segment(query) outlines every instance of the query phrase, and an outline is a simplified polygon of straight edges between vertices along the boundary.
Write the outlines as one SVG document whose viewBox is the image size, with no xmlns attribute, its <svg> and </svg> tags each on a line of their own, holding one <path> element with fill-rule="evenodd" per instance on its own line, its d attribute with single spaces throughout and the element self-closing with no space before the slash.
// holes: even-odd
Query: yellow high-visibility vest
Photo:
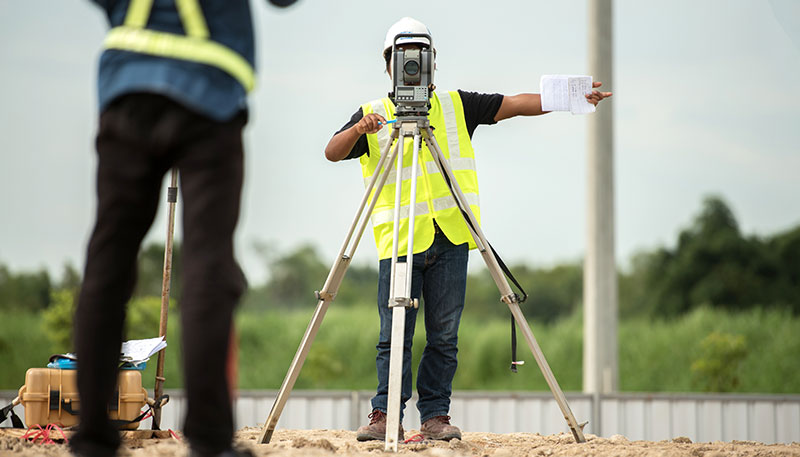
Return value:
<svg viewBox="0 0 800 457">
<path fill-rule="evenodd" d="M 182 35 L 145 29 L 151 11 L 153 0 L 131 0 L 123 25 L 111 29 L 104 42 L 104 48 L 129 51 L 156 56 L 190 61 L 214 66 L 226 72 L 236 79 L 249 93 L 255 85 L 255 72 L 251 64 L 242 56 L 228 47 L 210 39 L 206 22 L 197 0 L 176 0 L 177 9 L 186 35 Z"/>
<path fill-rule="evenodd" d="M 476 245 L 443 177 L 436 166 L 429 150 L 423 140 L 417 173 L 418 179 L 415 207 L 414 240 L 413 250 L 415 254 L 425 251 L 432 245 L 435 233 L 433 223 L 434 218 L 451 243 L 458 245 L 469 242 L 469 249 L 474 249 Z M 466 126 L 462 101 L 457 91 L 450 91 L 440 97 L 434 92 L 428 117 L 438 144 L 453 170 L 454 174 L 476 217 L 480 221 L 479 195 L 474 153 Z M 371 217 L 379 259 L 390 258 L 392 254 L 396 177 L 396 165 L 386 164 L 393 168 L 382 189 L 373 189 L 370 200 L 379 192 L 375 208 Z M 405 255 L 408 243 L 408 223 L 413 145 L 413 140 L 407 139 L 404 145 L 399 239 L 400 255 Z M 366 186 L 376 170 L 380 154 L 390 140 L 391 127 L 384 127 L 375 134 L 366 134 L 370 152 L 361 156 L 362 174 Z M 395 108 L 389 97 L 362 104 L 363 114 L 378 113 L 388 120 L 394 119 Z"/>
</svg>

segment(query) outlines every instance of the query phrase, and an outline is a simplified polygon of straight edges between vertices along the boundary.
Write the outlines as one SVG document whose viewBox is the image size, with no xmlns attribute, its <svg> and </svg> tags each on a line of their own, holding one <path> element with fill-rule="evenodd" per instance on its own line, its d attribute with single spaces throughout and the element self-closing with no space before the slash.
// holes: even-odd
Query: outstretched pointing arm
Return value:
<svg viewBox="0 0 800 457">
<path fill-rule="evenodd" d="M 533 116 L 548 113 L 548 111 L 543 111 L 541 105 L 541 99 L 540 94 L 526 93 L 510 96 L 504 96 L 500 107 L 494 118 L 495 121 L 499 121 L 517 116 Z M 594 89 L 591 93 L 586 95 L 587 101 L 595 106 L 602 100 L 613 95 L 611 92 L 601 92 Z M 602 83 L 598 81 L 593 83 L 593 88 L 601 87 Z"/>
</svg>

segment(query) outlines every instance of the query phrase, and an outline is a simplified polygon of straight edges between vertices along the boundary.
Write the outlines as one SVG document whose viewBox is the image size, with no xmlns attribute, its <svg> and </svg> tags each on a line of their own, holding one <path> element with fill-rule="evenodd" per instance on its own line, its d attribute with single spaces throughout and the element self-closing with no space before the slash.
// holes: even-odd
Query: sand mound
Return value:
<svg viewBox="0 0 800 457">
<path fill-rule="evenodd" d="M 584 456 L 588 457 L 617 456 L 679 456 L 702 457 L 743 456 L 800 456 L 800 443 L 767 445 L 750 441 L 695 443 L 684 437 L 659 442 L 631 441 L 620 435 L 604 438 L 587 435 L 587 443 L 578 444 L 567 434 L 543 436 L 530 433 L 501 434 L 465 432 L 462 440 L 410 442 L 399 446 L 399 454 L 413 454 L 422 457 L 462 457 L 466 456 L 531 457 Z M 383 453 L 383 442 L 357 442 L 354 432 L 338 430 L 277 430 L 270 444 L 255 444 L 260 430 L 252 426 L 238 431 L 236 435 L 237 445 L 251 449 L 255 455 L 274 457 L 326 456 L 373 457 Z M 146 431 L 125 433 L 122 456 L 184 457 L 189 454 L 186 445 L 166 432 L 154 433 Z M 33 444 L 20 439 L 24 432 L 0 428 L 0 456 L 69 456 L 68 448 L 62 441 L 53 445 Z M 411 430 L 406 433 L 406 438 L 410 438 L 418 432 Z"/>
</svg>

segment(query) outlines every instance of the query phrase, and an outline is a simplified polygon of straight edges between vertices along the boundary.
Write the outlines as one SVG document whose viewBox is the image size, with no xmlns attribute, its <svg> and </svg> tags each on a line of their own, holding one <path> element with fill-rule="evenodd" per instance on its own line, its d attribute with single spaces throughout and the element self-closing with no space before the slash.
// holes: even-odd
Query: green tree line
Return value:
<svg viewBox="0 0 800 457">
<path fill-rule="evenodd" d="M 674 247 L 663 247 L 634 254 L 629 271 L 618 271 L 620 314 L 622 318 L 638 316 L 675 317 L 701 306 L 737 310 L 759 307 L 787 308 L 796 314 L 800 312 L 800 226 L 767 237 L 747 236 L 742 233 L 730 208 L 720 197 L 712 196 L 705 199 L 700 210 L 688 226 L 681 230 Z M 244 309 L 290 309 L 312 307 L 317 303 L 312 293 L 323 285 L 333 259 L 324 259 L 313 245 L 301 245 L 287 252 L 280 252 L 265 245 L 256 246 L 269 274 L 265 282 L 251 286 L 243 299 Z M 577 261 L 546 268 L 536 268 L 524 264 L 512 265 L 511 270 L 530 296 L 522 307 L 528 318 L 542 322 L 552 322 L 571 314 L 581 306 L 583 281 L 581 263 Z M 66 289 L 77 292 L 81 280 L 79 272 L 71 264 L 65 265 L 60 279 L 52 278 L 46 270 L 14 273 L 0 263 L 0 310 L 44 311 L 51 305 L 54 291 Z M 351 265 L 337 297 L 337 302 L 349 305 L 374 304 L 377 293 L 377 264 Z M 499 300 L 499 293 L 487 270 L 483 268 L 469 275 L 466 312 L 482 316 L 501 315 L 506 310 Z M 145 246 L 139 255 L 138 280 L 134 298 L 160 296 L 164 253 L 163 245 L 154 243 Z M 181 282 L 181 246 L 177 242 L 174 248 L 171 296 L 180 304 Z"/>
<path fill-rule="evenodd" d="M 720 197 L 710 196 L 680 232 L 674 245 L 640 252 L 633 257 L 628 268 L 619 271 L 620 346 L 630 343 L 633 347 L 621 350 L 620 368 L 633 363 L 640 374 L 621 383 L 625 390 L 697 389 L 715 391 L 797 391 L 794 384 L 764 385 L 741 377 L 742 367 L 768 369 L 760 362 L 773 361 L 776 367 L 796 369 L 796 362 L 787 365 L 779 347 L 800 347 L 797 329 L 800 317 L 800 227 L 763 237 L 743 235 L 730 207 Z M 273 368 L 290 359 L 303 331 L 316 301 L 312 292 L 322 287 L 333 259 L 324 259 L 313 245 L 301 245 L 285 252 L 261 243 L 255 247 L 269 273 L 263 282 L 251 285 L 243 299 L 239 326 L 243 358 L 270 356 L 242 373 L 243 387 L 262 388 L 249 381 L 264 378 L 263 366 Z M 14 273 L 0 262 L 0 314 L 8 327 L 0 332 L 0 366 L 17 368 L 41 365 L 51 353 L 72 351 L 72 318 L 82 275 L 71 264 L 66 265 L 56 279 L 45 270 Z M 535 330 L 552 336 L 554 342 L 540 342 L 550 358 L 573 361 L 562 365 L 574 382 L 579 384 L 582 283 L 582 264 L 577 261 L 546 268 L 511 264 L 511 269 L 530 297 L 521 307 Z M 508 312 L 489 273 L 483 268 L 469 275 L 463 334 L 469 333 L 468 342 L 479 341 L 470 360 L 482 360 L 474 369 L 464 369 L 460 384 L 465 388 L 520 388 L 481 371 L 481 366 L 505 366 L 508 350 Z M 343 313 L 337 322 L 346 330 L 339 339 L 346 342 L 349 333 L 360 335 L 359 351 L 374 352 L 376 323 L 377 262 L 350 266 L 333 307 Z M 127 314 L 126 339 L 143 338 L 157 334 L 164 250 L 160 243 L 146 244 L 139 256 L 137 285 Z M 358 372 L 339 356 L 350 353 L 353 344 L 337 345 L 338 338 L 329 345 L 317 345 L 308 362 L 308 387 L 318 387 L 341 372 Z M 667 340 L 689 338 L 688 352 L 681 355 L 685 373 L 691 374 L 664 384 L 669 366 L 662 370 L 646 368 L 647 363 L 660 366 L 656 359 Z M 181 248 L 178 242 L 174 247 L 171 308 L 179 308 L 181 291 Z M 753 352 L 771 334 L 758 326 L 768 323 L 773 326 L 785 320 L 782 345 L 764 346 L 766 352 Z M 737 316 L 720 328 L 704 327 L 726 313 Z M 173 353 L 167 374 L 174 379 L 179 373 L 177 353 Z M 360 388 L 361 384 L 345 376 L 334 388 Z M 177 343 L 177 318 L 170 319 L 170 340 Z M 259 331 L 278 315 L 282 323 L 268 332 Z M 352 322 L 363 323 L 365 332 L 352 332 Z M 371 355 L 360 369 L 372 372 Z M 0 377 L 0 384 L 13 387 L 17 382 Z M 337 319 L 333 308 L 326 322 Z M 297 324 L 297 329 L 287 327 L 290 320 Z M 171 343 L 170 352 L 180 348 Z"/>
</svg>

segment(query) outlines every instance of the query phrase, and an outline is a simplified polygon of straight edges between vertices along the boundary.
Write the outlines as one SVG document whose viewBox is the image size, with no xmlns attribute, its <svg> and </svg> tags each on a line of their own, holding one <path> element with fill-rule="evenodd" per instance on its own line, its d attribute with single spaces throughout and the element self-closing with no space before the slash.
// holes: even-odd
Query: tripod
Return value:
<svg viewBox="0 0 800 457">
<path fill-rule="evenodd" d="M 330 303 L 334 299 L 366 226 L 368 220 L 376 205 L 379 193 L 390 174 L 392 162 L 396 160 L 396 187 L 394 217 L 394 233 L 388 306 L 392 308 L 392 319 L 385 450 L 397 452 L 398 446 L 398 434 L 400 422 L 400 403 L 405 315 L 405 308 L 418 305 L 417 300 L 411 298 L 411 268 L 413 257 L 413 243 L 418 161 L 421 140 L 425 141 L 439 171 L 449 184 L 451 194 L 460 208 L 473 238 L 501 294 L 501 300 L 507 304 L 567 422 L 576 442 L 585 442 L 582 428 L 573 416 L 565 397 L 519 307 L 519 296 L 513 292 L 462 191 L 448 162 L 435 139 L 427 115 L 399 114 L 390 139 L 384 148 L 348 233 L 321 291 L 316 292 L 318 304 L 288 371 L 259 438 L 259 443 L 268 443 L 271 437 Z M 407 138 L 413 138 L 413 150 L 408 221 L 408 244 L 406 262 L 398 262 L 403 161 L 401 151 Z M 369 198 L 373 189 L 377 189 L 373 198 Z"/>
</svg>

